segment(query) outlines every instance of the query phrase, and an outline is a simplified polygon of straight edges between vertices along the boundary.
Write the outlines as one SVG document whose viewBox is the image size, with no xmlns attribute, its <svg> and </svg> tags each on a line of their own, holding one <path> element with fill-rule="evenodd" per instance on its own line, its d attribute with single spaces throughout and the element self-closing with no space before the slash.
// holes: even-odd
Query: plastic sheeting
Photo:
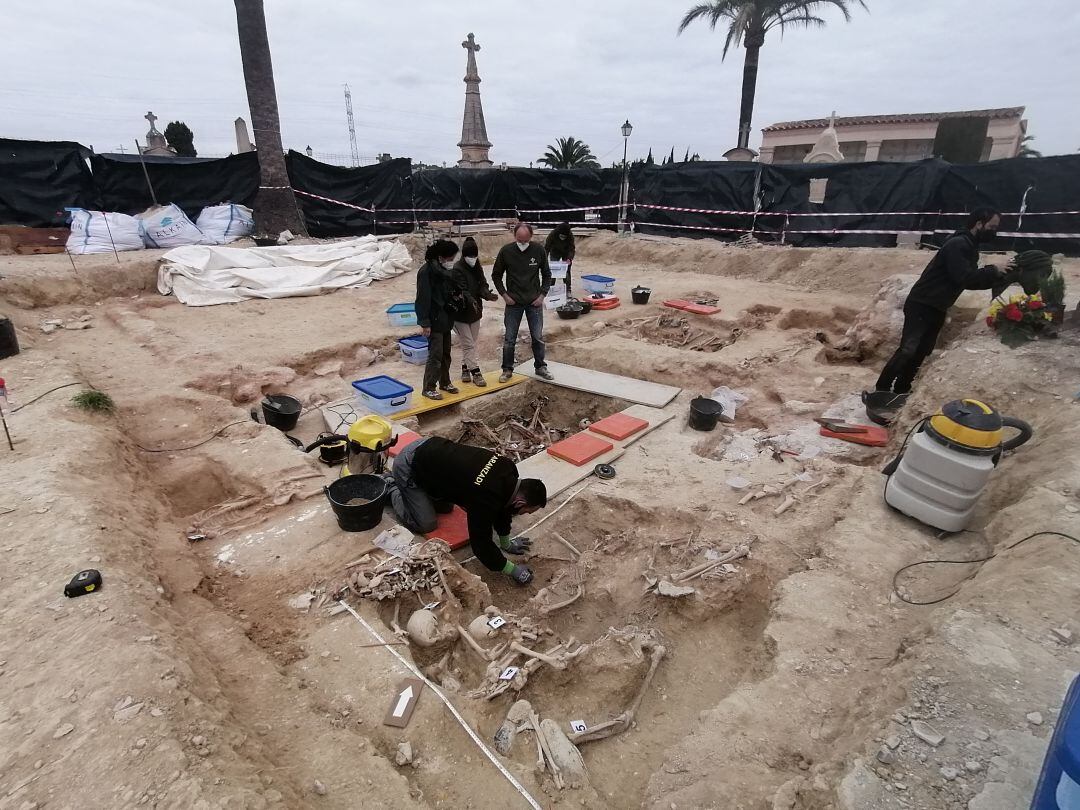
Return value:
<svg viewBox="0 0 1080 810">
<path fill-rule="evenodd" d="M 203 207 L 230 202 L 251 205 L 259 185 L 259 167 L 256 153 L 250 152 L 221 159 L 192 162 L 173 162 L 168 158 L 147 161 L 145 166 L 159 203 L 171 202 L 176 204 L 194 221 Z M 118 160 L 94 155 L 91 160 L 94 178 L 99 190 L 100 204 L 104 209 L 134 214 L 145 210 L 154 204 L 147 186 L 142 164 L 138 161 Z"/>
<path fill-rule="evenodd" d="M 366 208 L 387 209 L 412 207 L 410 188 L 411 162 L 407 159 L 396 159 L 371 166 L 348 168 L 325 164 L 291 150 L 286 159 L 290 179 L 295 189 Z M 310 235 L 317 237 L 332 237 L 370 233 L 403 233 L 412 230 L 412 217 L 409 211 L 374 214 L 298 194 L 297 199 L 305 218 Z"/>
<path fill-rule="evenodd" d="M 67 223 L 67 208 L 96 208 L 94 180 L 84 158 L 90 151 L 74 142 L 53 142 L 23 141 L 0 138 L 0 223 L 33 227 L 61 227 Z"/>
<path fill-rule="evenodd" d="M 164 295 L 172 293 L 183 303 L 192 306 L 203 306 L 237 302 L 255 298 L 266 299 L 318 295 L 340 288 L 366 286 L 376 280 L 394 277 L 410 269 L 412 260 L 405 246 L 393 240 L 379 240 L 371 236 L 331 243 L 258 248 L 234 248 L 211 246 L 187 246 L 173 249 L 162 256 L 158 274 L 158 290 Z"/>
<path fill-rule="evenodd" d="M 761 166 L 760 197 L 762 211 L 831 215 L 825 216 L 803 216 L 787 219 L 782 216 L 760 217 L 759 228 L 777 235 L 786 230 L 785 243 L 800 246 L 842 245 L 847 246 L 892 246 L 897 242 L 894 234 L 855 234 L 830 232 L 856 230 L 883 231 L 935 229 L 938 219 L 891 212 L 910 212 L 917 214 L 934 210 L 934 194 L 950 166 L 937 159 L 913 163 L 893 163 L 889 162 Z M 811 180 L 821 178 L 827 180 L 824 203 L 810 203 Z M 818 231 L 822 233 L 799 233 L 799 231 Z"/>
</svg>

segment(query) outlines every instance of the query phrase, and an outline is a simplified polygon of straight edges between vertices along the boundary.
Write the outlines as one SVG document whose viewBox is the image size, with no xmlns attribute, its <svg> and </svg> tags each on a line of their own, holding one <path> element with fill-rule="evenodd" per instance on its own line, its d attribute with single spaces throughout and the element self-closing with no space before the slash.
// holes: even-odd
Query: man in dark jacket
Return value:
<svg viewBox="0 0 1080 810">
<path fill-rule="evenodd" d="M 905 319 L 899 347 L 884 368 L 876 385 L 876 391 L 905 395 L 910 393 L 913 381 L 921 365 L 933 351 L 949 310 L 964 290 L 992 289 L 1007 273 L 995 266 L 979 267 L 979 244 L 991 242 L 1000 223 L 1000 214 L 986 208 L 974 210 L 969 216 L 965 228 L 948 239 L 927 266 L 907 297 L 904 307 Z M 898 396 L 896 405 L 902 404 L 904 398 Z"/>
<path fill-rule="evenodd" d="M 567 272 L 565 278 L 565 284 L 568 296 L 571 292 L 571 277 L 572 265 L 576 251 L 575 239 L 571 227 L 567 221 L 556 226 L 550 233 L 545 241 L 545 249 L 548 255 L 549 261 L 562 261 L 568 264 Z"/>
<path fill-rule="evenodd" d="M 546 252 L 542 246 L 532 241 L 533 227 L 525 222 L 518 224 L 514 231 L 515 241 L 503 247 L 497 255 L 492 270 L 492 278 L 494 285 L 506 303 L 504 318 L 505 333 L 502 357 L 501 383 L 511 380 L 515 363 L 515 347 L 523 314 L 527 318 L 532 344 L 533 358 L 537 376 L 547 380 L 553 379 L 545 363 L 545 345 L 543 339 L 543 309 L 544 299 L 553 284 Z"/>
<path fill-rule="evenodd" d="M 441 437 L 434 437 L 410 443 L 395 459 L 388 484 L 391 503 L 400 522 L 411 531 L 421 534 L 433 532 L 437 525 L 437 512 L 448 512 L 451 504 L 459 505 L 467 514 L 470 542 L 474 554 L 489 570 L 502 572 L 521 585 L 529 584 L 533 575 L 528 566 L 509 562 L 503 553 L 524 554 L 532 544 L 527 538 L 510 539 L 512 517 L 529 514 L 547 505 L 547 492 L 544 483 L 536 479 L 519 479 L 517 468 L 511 460 L 492 451 L 457 443 Z M 498 545 L 493 539 L 493 532 L 498 534 Z"/>
</svg>

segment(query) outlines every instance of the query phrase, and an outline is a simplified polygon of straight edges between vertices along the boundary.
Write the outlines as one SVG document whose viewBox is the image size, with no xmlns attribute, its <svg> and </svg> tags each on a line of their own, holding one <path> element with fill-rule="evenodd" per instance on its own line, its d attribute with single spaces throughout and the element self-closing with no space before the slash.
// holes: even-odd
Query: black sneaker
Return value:
<svg viewBox="0 0 1080 810">
<path fill-rule="evenodd" d="M 443 399 L 442 394 L 435 390 L 422 391 L 422 396 L 428 399 L 438 401 Z"/>
<path fill-rule="evenodd" d="M 448 384 L 450 385 L 441 386 L 442 391 L 451 394 L 459 394 L 461 390 L 452 384 Z"/>
<path fill-rule="evenodd" d="M 555 380 L 553 376 L 546 366 L 535 370 L 535 373 L 538 378 L 548 381 L 552 381 Z"/>
</svg>

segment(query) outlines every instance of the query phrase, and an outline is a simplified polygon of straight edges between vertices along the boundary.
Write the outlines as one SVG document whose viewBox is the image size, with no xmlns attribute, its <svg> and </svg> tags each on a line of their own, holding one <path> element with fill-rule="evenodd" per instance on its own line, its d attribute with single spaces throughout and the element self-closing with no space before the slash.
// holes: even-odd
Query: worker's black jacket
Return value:
<svg viewBox="0 0 1080 810">
<path fill-rule="evenodd" d="M 487 568 L 494 571 L 502 570 L 507 560 L 493 540 L 493 530 L 500 536 L 510 535 L 512 516 L 510 503 L 518 484 L 518 470 L 511 460 L 493 451 L 457 443 L 441 437 L 431 437 L 418 447 L 413 462 L 413 476 L 417 484 L 435 501 L 448 501 L 461 507 L 467 514 L 470 539 L 474 553 Z"/>
<path fill-rule="evenodd" d="M 415 306 L 418 322 L 422 328 L 428 328 L 435 332 L 450 332 L 453 326 L 453 319 L 447 307 L 452 287 L 451 273 L 444 269 L 438 261 L 428 261 L 418 270 Z"/>
<path fill-rule="evenodd" d="M 492 270 L 492 279 L 495 287 L 500 294 L 508 294 L 518 305 L 529 306 L 538 298 L 546 296 L 552 285 L 552 279 L 546 251 L 539 243 L 531 242 L 523 252 L 515 242 L 511 242 L 503 247 L 497 255 Z"/>
<path fill-rule="evenodd" d="M 909 294 L 908 300 L 920 303 L 941 311 L 947 311 L 956 301 L 964 290 L 991 289 L 1001 277 L 993 266 L 978 268 L 979 252 L 976 237 L 968 231 L 961 231 L 949 237 L 927 266 Z"/>
</svg>

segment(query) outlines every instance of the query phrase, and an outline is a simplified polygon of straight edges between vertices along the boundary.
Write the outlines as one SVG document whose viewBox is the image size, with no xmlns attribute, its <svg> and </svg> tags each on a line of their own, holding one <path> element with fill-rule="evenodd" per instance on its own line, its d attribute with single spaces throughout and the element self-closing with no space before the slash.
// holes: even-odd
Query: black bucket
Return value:
<svg viewBox="0 0 1080 810">
<path fill-rule="evenodd" d="M 651 288 L 647 288 L 638 286 L 631 290 L 633 304 L 647 304 L 651 294 Z"/>
<path fill-rule="evenodd" d="M 0 317 L 0 359 L 14 356 L 20 353 L 20 349 L 14 326 L 8 318 L 4 317 Z"/>
<path fill-rule="evenodd" d="M 262 402 L 262 410 L 265 423 L 284 432 L 295 428 L 302 410 L 302 406 L 299 400 L 288 395 L 277 394 L 266 396 Z"/>
<path fill-rule="evenodd" d="M 324 489 L 341 529 L 350 532 L 366 531 L 375 527 L 381 522 L 384 507 L 388 497 L 387 484 L 380 476 L 362 474 L 360 475 L 349 475 L 338 479 Z M 349 501 L 357 498 L 366 499 L 368 503 L 349 505 Z"/>
<path fill-rule="evenodd" d="M 701 431 L 712 431 L 716 426 L 723 409 L 720 403 L 712 399 L 703 397 L 697 397 L 691 401 L 689 424 L 691 428 Z"/>
</svg>

